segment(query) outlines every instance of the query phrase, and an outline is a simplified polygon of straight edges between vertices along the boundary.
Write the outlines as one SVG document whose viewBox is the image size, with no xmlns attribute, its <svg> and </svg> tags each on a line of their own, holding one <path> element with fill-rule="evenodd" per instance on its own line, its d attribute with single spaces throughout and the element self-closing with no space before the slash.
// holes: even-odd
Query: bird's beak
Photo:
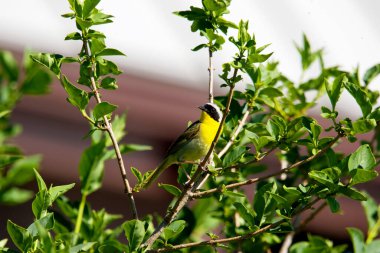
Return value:
<svg viewBox="0 0 380 253">
<path fill-rule="evenodd" d="M 203 111 L 205 110 L 205 109 L 204 105 L 200 106 L 198 108 Z"/>
</svg>

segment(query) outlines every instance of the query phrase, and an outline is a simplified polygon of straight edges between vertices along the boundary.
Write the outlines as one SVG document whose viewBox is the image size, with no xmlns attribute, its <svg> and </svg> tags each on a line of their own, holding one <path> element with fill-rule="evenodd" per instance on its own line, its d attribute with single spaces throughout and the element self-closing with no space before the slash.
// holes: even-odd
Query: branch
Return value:
<svg viewBox="0 0 380 253">
<path fill-rule="evenodd" d="M 288 173 L 291 170 L 295 168 L 305 164 L 319 157 L 325 153 L 327 152 L 327 150 L 341 138 L 341 135 L 337 135 L 329 144 L 317 153 L 301 161 L 297 162 L 286 168 L 276 172 L 263 177 L 257 178 L 248 179 L 248 180 L 236 183 L 234 183 L 223 186 L 223 188 L 219 187 L 220 188 L 214 188 L 209 190 L 193 193 L 191 196 L 192 199 L 204 197 L 214 193 L 221 193 L 226 189 L 233 189 L 238 188 L 242 186 L 252 184 L 269 178 L 277 176 L 284 173 Z"/>
<path fill-rule="evenodd" d="M 133 219 L 138 219 L 138 215 L 136 206 L 131 187 L 128 180 L 122 156 L 120 150 L 119 145 L 114 134 L 111 124 L 105 115 L 103 118 L 105 125 L 105 131 L 107 131 L 112 142 L 115 152 L 117 159 L 118 164 L 125 188 L 125 192 L 128 195 L 132 208 Z M 95 96 L 96 101 L 98 104 L 102 102 L 99 94 L 94 76 L 95 70 L 95 66 L 91 60 L 90 78 L 91 84 L 91 88 Z M 83 41 L 83 46 L 86 56 L 90 59 L 91 56 L 88 47 L 88 42 L 85 38 Z"/>
<path fill-rule="evenodd" d="M 185 248 L 196 247 L 196 246 L 215 245 L 223 243 L 227 243 L 232 242 L 244 240 L 258 235 L 263 233 L 270 229 L 279 225 L 286 221 L 286 219 L 281 219 L 281 220 L 266 226 L 253 232 L 248 233 L 244 235 L 226 238 L 210 240 L 198 242 L 188 243 L 177 245 L 170 247 L 147 251 L 150 253 L 168 252 L 177 250 Z"/>
<path fill-rule="evenodd" d="M 219 158 L 223 156 L 229 149 L 233 144 L 236 138 L 241 131 L 248 118 L 249 114 L 249 110 L 247 108 L 247 110 L 244 114 L 242 118 L 239 122 L 239 124 L 237 128 L 235 130 L 231 135 L 230 139 L 223 149 L 218 153 L 218 156 Z"/>
<path fill-rule="evenodd" d="M 177 250 L 185 248 L 196 247 L 196 246 L 217 245 L 217 244 L 233 242 L 244 240 L 261 234 L 267 231 L 272 228 L 274 228 L 280 225 L 285 222 L 289 221 L 289 219 L 282 219 L 276 222 L 275 222 L 255 231 L 248 233 L 244 235 L 226 238 L 212 240 L 208 240 L 199 242 L 195 242 L 182 244 L 169 247 L 162 248 L 155 250 L 150 250 L 147 252 L 151 253 L 168 252 Z M 293 217 L 304 211 L 309 209 L 321 199 L 318 196 L 317 198 L 310 202 L 301 209 L 300 210 L 295 212 L 292 216 Z"/>
<path fill-rule="evenodd" d="M 209 49 L 209 65 L 208 69 L 209 73 L 209 102 L 212 103 L 213 103 L 213 97 L 214 99 L 213 90 L 213 72 L 214 70 L 212 62 L 213 53 L 210 47 Z"/>
<path fill-rule="evenodd" d="M 311 221 L 327 206 L 327 202 L 325 202 L 322 204 L 309 215 L 306 219 L 301 222 L 299 226 L 295 229 L 294 233 L 297 234 L 306 227 L 307 224 Z"/>
<path fill-rule="evenodd" d="M 226 106 L 220 125 L 213 141 L 207 154 L 199 165 L 197 169 L 187 185 L 185 185 L 184 189 L 172 208 L 168 211 L 163 220 L 157 227 L 152 234 L 142 246 L 143 247 L 147 247 L 148 250 L 152 245 L 160 236 L 164 228 L 170 224 L 175 218 L 180 211 L 186 204 L 189 201 L 190 197 L 193 193 L 198 187 L 200 183 L 207 174 L 208 173 L 202 173 L 206 170 L 206 166 L 209 160 L 216 145 L 218 139 L 222 131 L 222 129 L 228 115 L 234 91 L 234 85 L 231 85 L 230 88 Z M 232 80 L 234 81 L 237 75 L 238 69 L 235 69 L 233 75 Z"/>
</svg>

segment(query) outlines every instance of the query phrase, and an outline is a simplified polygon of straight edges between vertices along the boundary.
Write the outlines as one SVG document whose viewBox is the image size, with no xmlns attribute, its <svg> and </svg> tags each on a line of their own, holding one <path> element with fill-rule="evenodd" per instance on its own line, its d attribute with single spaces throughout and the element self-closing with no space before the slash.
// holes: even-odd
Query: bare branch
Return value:
<svg viewBox="0 0 380 253">
<path fill-rule="evenodd" d="M 131 187 L 128 180 L 122 156 L 120 150 L 119 145 L 114 134 L 111 124 L 105 115 L 103 118 L 105 125 L 105 131 L 107 131 L 112 142 L 115 152 L 117 158 L 117 162 L 121 173 L 125 189 L 125 193 L 127 194 L 131 204 L 133 217 L 134 219 L 138 219 L 138 215 L 136 206 L 134 198 Z M 98 104 L 102 102 L 100 96 L 96 83 L 94 76 L 95 71 L 95 67 L 92 62 L 91 67 L 90 74 L 91 88 L 95 96 L 95 98 Z M 86 56 L 90 58 L 91 56 L 88 47 L 88 41 L 84 39 L 83 42 L 83 46 Z"/>
<path fill-rule="evenodd" d="M 286 221 L 287 220 L 283 219 L 281 220 L 266 226 L 260 229 L 255 231 L 241 236 L 237 236 L 228 238 L 217 239 L 198 242 L 188 243 L 177 245 L 170 247 L 147 251 L 150 253 L 167 252 L 178 250 L 180 249 L 193 247 L 200 246 L 211 245 L 209 246 L 232 242 L 244 240 L 258 235 L 263 233 L 270 229 L 279 225 Z"/>
<path fill-rule="evenodd" d="M 213 103 L 214 96 L 213 93 L 213 82 L 214 84 L 213 72 L 214 70 L 212 61 L 213 53 L 210 47 L 209 50 L 209 65 L 208 69 L 209 73 L 209 102 L 212 103 Z"/>
<path fill-rule="evenodd" d="M 277 176 L 283 173 L 287 173 L 291 170 L 295 168 L 305 164 L 319 157 L 325 153 L 326 153 L 329 148 L 338 141 L 341 136 L 337 135 L 329 144 L 317 153 L 301 161 L 297 162 L 286 168 L 278 171 L 276 172 L 263 177 L 257 178 L 248 179 L 248 180 L 236 183 L 229 184 L 219 188 L 214 188 L 209 190 L 193 193 L 191 196 L 192 199 L 197 198 L 201 198 L 217 192 L 222 193 L 224 189 L 228 189 L 226 190 L 238 188 L 242 186 L 252 184 L 269 178 Z"/>
<path fill-rule="evenodd" d="M 226 238 L 209 240 L 198 242 L 186 243 L 169 247 L 162 248 L 155 250 L 150 250 L 147 252 L 151 253 L 168 252 L 190 247 L 203 246 L 209 245 L 210 246 L 216 246 L 223 243 L 235 242 L 247 239 L 261 234 L 269 230 L 269 229 L 277 227 L 283 223 L 289 221 L 288 219 L 282 219 L 276 222 L 275 222 L 255 231 L 253 231 L 244 235 Z M 295 212 L 292 217 L 293 217 L 299 214 L 304 211 L 309 209 L 320 200 L 319 196 L 312 201 L 310 202 L 301 209 Z"/>
</svg>

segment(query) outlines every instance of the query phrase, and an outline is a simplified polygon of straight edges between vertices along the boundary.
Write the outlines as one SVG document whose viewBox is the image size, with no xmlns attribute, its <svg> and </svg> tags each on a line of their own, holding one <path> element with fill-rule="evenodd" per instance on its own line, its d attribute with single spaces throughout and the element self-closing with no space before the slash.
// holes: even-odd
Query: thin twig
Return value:
<svg viewBox="0 0 380 253">
<path fill-rule="evenodd" d="M 168 252 L 177 250 L 185 248 L 196 247 L 196 246 L 215 245 L 225 243 L 234 242 L 243 240 L 256 236 L 265 232 L 270 229 L 279 225 L 286 221 L 285 219 L 282 219 L 278 221 L 253 232 L 248 233 L 244 235 L 226 238 L 209 240 L 198 242 L 187 243 L 159 249 L 155 250 L 151 250 L 147 252 L 151 253 Z"/>
<path fill-rule="evenodd" d="M 280 253 L 288 253 L 289 251 L 289 249 L 293 242 L 293 240 L 295 233 L 293 230 L 292 232 L 291 232 L 287 234 L 283 243 L 279 252 Z"/>
<path fill-rule="evenodd" d="M 231 84 L 228 97 L 226 107 L 217 132 L 208 152 L 205 157 L 199 165 L 193 176 L 191 178 L 189 182 L 184 188 L 181 194 L 178 198 L 174 205 L 167 213 L 161 223 L 160 223 L 152 234 L 142 246 L 149 249 L 152 245 L 160 236 L 164 228 L 170 224 L 175 218 L 182 208 L 185 206 L 193 192 L 198 188 L 203 179 L 208 173 L 202 173 L 206 170 L 206 166 L 210 158 L 215 147 L 230 109 L 230 106 L 232 99 L 234 91 L 234 85 Z M 237 75 L 238 69 L 235 69 L 233 75 L 232 80 L 235 80 Z"/>
<path fill-rule="evenodd" d="M 214 84 L 213 72 L 214 70 L 212 61 L 213 53 L 210 47 L 209 50 L 209 65 L 208 69 L 209 73 L 209 102 L 212 103 L 213 103 L 214 96 L 213 93 L 213 82 Z"/>
<path fill-rule="evenodd" d="M 285 222 L 289 221 L 289 219 L 282 219 L 276 222 L 275 222 L 255 231 L 248 233 L 244 235 L 226 238 L 209 240 L 198 242 L 186 243 L 178 245 L 162 248 L 154 250 L 150 250 L 147 252 L 151 253 L 168 252 L 178 250 L 180 249 L 193 247 L 211 245 L 216 245 L 220 244 L 225 243 L 235 242 L 247 239 L 261 234 L 267 231 L 272 228 L 274 228 L 280 225 Z M 293 217 L 299 214 L 304 211 L 309 209 L 321 199 L 317 198 L 310 202 L 301 209 L 295 212 L 292 217 Z"/>
<path fill-rule="evenodd" d="M 111 124 L 105 115 L 103 118 L 105 125 L 105 129 L 108 133 L 113 145 L 117 159 L 118 164 L 123 181 L 125 189 L 125 193 L 127 194 L 131 204 L 133 217 L 134 219 L 138 219 L 138 215 L 136 206 L 134 198 L 131 187 L 128 180 L 122 156 L 120 150 L 119 145 L 113 131 Z M 95 71 L 95 67 L 93 63 L 91 63 L 90 78 L 91 84 L 91 88 L 95 96 L 95 98 L 98 104 L 102 102 L 98 90 L 94 76 Z M 85 38 L 83 41 L 83 46 L 86 56 L 90 58 L 91 56 L 88 47 L 88 43 Z"/>
<path fill-rule="evenodd" d="M 242 118 L 239 122 L 239 124 L 233 133 L 231 134 L 230 139 L 226 145 L 224 147 L 218 154 L 218 156 L 219 158 L 223 156 L 229 149 L 233 144 L 236 138 L 241 131 L 247 120 L 250 112 L 249 112 L 248 108 L 247 110 L 244 114 Z"/>
<path fill-rule="evenodd" d="M 341 138 L 341 135 L 337 135 L 327 146 L 322 149 L 317 153 L 301 161 L 295 163 L 282 170 L 273 173 L 259 178 L 254 178 L 246 180 L 241 182 L 229 184 L 219 188 L 214 188 L 209 190 L 193 193 L 191 196 L 192 199 L 197 198 L 201 198 L 217 192 L 221 193 L 225 190 L 233 189 L 238 188 L 242 186 L 252 184 L 269 178 L 277 176 L 283 173 L 287 173 L 291 170 L 295 168 L 305 164 L 319 157 L 325 153 L 326 153 L 329 148 Z"/>
<path fill-rule="evenodd" d="M 327 202 L 325 202 L 322 204 L 311 213 L 307 218 L 303 220 L 295 230 L 294 232 L 297 234 L 305 228 L 307 224 L 311 221 L 327 206 Z"/>
</svg>

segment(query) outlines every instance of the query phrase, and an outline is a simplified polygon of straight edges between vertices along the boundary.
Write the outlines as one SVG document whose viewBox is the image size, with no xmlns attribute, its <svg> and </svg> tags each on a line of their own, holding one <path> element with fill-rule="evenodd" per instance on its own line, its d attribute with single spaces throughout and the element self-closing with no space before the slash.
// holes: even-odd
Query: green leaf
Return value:
<svg viewBox="0 0 380 253">
<path fill-rule="evenodd" d="M 116 79 L 114 78 L 108 77 L 104 77 L 106 78 L 102 79 L 101 83 L 101 87 L 105 89 L 112 90 L 114 90 L 118 88 L 118 86 L 116 82 Z"/>
<path fill-rule="evenodd" d="M 50 74 L 44 71 L 40 68 L 36 66 L 35 67 L 27 71 L 26 75 L 21 87 L 21 91 L 25 94 L 35 95 L 46 94 L 50 92 L 50 84 L 52 80 Z"/>
<path fill-rule="evenodd" d="M 354 253 L 361 253 L 365 252 L 365 245 L 363 233 L 358 229 L 356 228 L 347 228 L 349 234 L 351 238 L 352 244 L 353 242 Z"/>
<path fill-rule="evenodd" d="M 89 96 L 87 92 L 76 87 L 63 75 L 61 81 L 62 84 L 68 95 L 67 101 L 76 107 L 81 110 L 83 110 L 87 107 L 89 100 Z"/>
<path fill-rule="evenodd" d="M 377 125 L 377 123 L 375 119 L 360 119 L 356 121 L 352 124 L 354 132 L 360 134 L 366 133 L 370 131 L 376 127 Z"/>
<path fill-rule="evenodd" d="M 215 11 L 219 11 L 217 10 L 223 9 L 227 7 L 227 5 L 225 1 L 211 0 L 203 0 L 202 3 L 204 6 L 206 10 Z"/>
<path fill-rule="evenodd" d="M 340 205 L 338 201 L 335 198 L 331 197 L 327 197 L 326 200 L 329 206 L 332 213 L 336 213 L 340 211 Z"/>
<path fill-rule="evenodd" d="M 21 189 L 16 187 L 13 187 L 6 190 L 4 190 L 0 191 L 0 204 L 7 205 L 18 205 L 23 203 L 29 200 L 34 196 L 34 192 L 33 191 Z"/>
<path fill-rule="evenodd" d="M 92 11 L 97 5 L 100 1 L 101 0 L 84 0 L 82 13 L 82 17 L 85 19 L 89 16 Z"/>
<path fill-rule="evenodd" d="M 51 199 L 48 191 L 46 190 L 48 189 L 45 189 L 41 190 L 37 193 L 33 202 L 32 203 L 32 209 L 34 216 L 38 219 L 43 217 L 47 212 L 48 207 L 52 204 Z"/>
<path fill-rule="evenodd" d="M 52 204 L 58 197 L 64 194 L 69 190 L 73 188 L 75 185 L 75 183 L 72 183 L 72 184 L 56 186 L 52 187 L 49 190 L 49 192 L 51 199 Z"/>
<path fill-rule="evenodd" d="M 34 172 L 37 182 L 39 191 L 46 190 L 47 190 L 46 184 L 45 183 L 43 179 L 36 169 L 33 168 Z"/>
<path fill-rule="evenodd" d="M 32 237 L 30 233 L 24 228 L 15 224 L 12 221 L 8 220 L 7 223 L 7 231 L 12 241 L 22 252 L 26 252 L 31 248 L 32 244 Z"/>
<path fill-rule="evenodd" d="M 95 55 L 100 56 L 125 56 L 125 54 L 120 51 L 116 49 L 110 48 L 104 48 L 104 49 Z"/>
<path fill-rule="evenodd" d="M 115 115 L 111 123 L 114 134 L 117 141 L 120 142 L 122 139 L 126 134 L 126 114 L 124 113 L 120 115 Z M 128 145 L 130 144 L 122 144 L 120 148 L 122 153 L 128 153 L 130 148 Z M 111 138 L 107 138 L 106 141 L 106 146 L 109 147 L 113 145 Z M 132 146 L 131 148 L 133 149 L 133 145 L 135 144 L 131 144 Z M 131 152 L 134 151 L 134 150 L 131 150 Z"/>
<path fill-rule="evenodd" d="M 310 178 L 311 178 L 333 191 L 338 187 L 330 177 L 328 174 L 322 171 L 317 171 L 313 170 L 308 173 Z"/>
<path fill-rule="evenodd" d="M 173 222 L 169 225 L 170 226 L 165 227 L 161 235 L 162 238 L 166 241 L 170 239 L 175 237 L 175 236 L 179 235 L 186 226 L 186 221 L 182 220 L 177 220 Z"/>
<path fill-rule="evenodd" d="M 380 74 L 380 64 L 377 64 L 368 69 L 364 75 L 363 79 L 366 85 L 367 85 L 376 77 Z"/>
<path fill-rule="evenodd" d="M 54 217 L 53 213 L 50 213 L 48 214 L 42 218 L 33 222 L 27 229 L 27 231 L 32 235 L 30 236 L 34 237 L 38 235 L 38 225 L 42 226 L 44 229 L 48 230 L 53 229 L 55 221 L 54 222 Z"/>
<path fill-rule="evenodd" d="M 93 246 L 98 242 L 87 242 L 85 243 L 79 244 L 73 247 L 71 247 L 69 253 L 77 253 L 83 251 L 87 251 L 93 248 Z"/>
<path fill-rule="evenodd" d="M 368 114 L 371 113 L 372 109 L 372 105 L 369 99 L 367 92 L 366 92 L 357 84 L 350 82 L 344 82 L 344 85 L 348 92 L 353 96 L 357 103 L 360 107 L 363 115 L 363 117 L 367 117 Z"/>
<path fill-rule="evenodd" d="M 10 115 L 11 111 L 9 110 L 3 110 L 1 111 L 0 112 L 0 119 L 8 115 Z"/>
<path fill-rule="evenodd" d="M 30 57 L 36 62 L 46 67 L 52 71 L 55 75 L 59 77 L 60 73 L 60 67 L 58 62 L 58 58 L 59 59 L 63 57 L 61 55 L 53 54 L 41 53 L 37 53 L 39 54 L 32 54 Z"/>
<path fill-rule="evenodd" d="M 147 145 L 135 144 L 123 144 L 121 145 L 120 146 L 120 150 L 122 154 L 126 154 L 132 152 L 138 152 L 152 150 L 152 147 Z"/>
<path fill-rule="evenodd" d="M 104 163 L 106 158 L 105 155 L 105 145 L 104 140 L 100 142 L 92 145 L 83 152 L 80 162 L 79 167 L 79 171 L 81 183 L 81 190 L 83 194 L 89 194 L 95 191 L 101 187 L 104 170 Z"/>
<path fill-rule="evenodd" d="M 246 151 L 246 148 L 244 147 L 236 147 L 226 154 L 223 160 L 222 166 L 224 167 L 228 167 L 234 164 L 240 160 Z"/>
<path fill-rule="evenodd" d="M 351 155 L 348 162 L 348 167 L 349 171 L 356 169 L 361 168 L 369 170 L 373 169 L 376 164 L 376 161 L 374 156 L 369 145 L 367 144 L 361 146 L 353 153 Z"/>
<path fill-rule="evenodd" d="M 168 192 L 177 197 L 179 197 L 181 194 L 182 193 L 181 190 L 176 187 L 176 186 L 168 184 L 160 184 L 162 183 L 158 184 L 158 186 Z"/>
<path fill-rule="evenodd" d="M 135 167 L 131 167 L 131 171 L 136 178 L 137 178 L 137 182 L 140 183 L 143 181 L 143 177 L 141 172 L 136 168 Z"/>
<path fill-rule="evenodd" d="M 19 72 L 19 68 L 15 59 L 11 53 L 12 52 L 6 51 L 0 51 L 0 69 L 2 69 L 2 73 L 0 74 L 7 76 L 8 80 L 12 82 L 14 81 L 14 82 L 18 80 Z"/>
<path fill-rule="evenodd" d="M 378 253 L 380 248 L 380 241 L 378 238 L 377 240 L 373 240 L 371 243 L 367 244 L 366 251 L 365 253 Z"/>
<path fill-rule="evenodd" d="M 41 160 L 41 157 L 37 155 L 34 156 L 26 157 L 19 159 L 12 165 L 10 169 L 6 175 L 6 182 L 15 186 L 23 185 L 24 184 L 32 180 L 35 176 L 34 169 L 38 169 L 39 168 L 39 164 Z"/>
<path fill-rule="evenodd" d="M 325 87 L 331 103 L 333 111 L 334 111 L 337 103 L 342 92 L 343 84 L 344 82 L 345 84 L 348 80 L 344 73 L 340 75 L 341 76 L 336 77 L 332 85 L 330 85 L 327 79 L 328 78 L 325 78 L 324 83 Z"/>
<path fill-rule="evenodd" d="M 97 76 L 102 76 L 110 74 L 117 75 L 121 74 L 122 72 L 114 62 L 103 59 L 101 59 L 97 58 Z"/>
<path fill-rule="evenodd" d="M 356 169 L 354 169 L 350 171 L 350 174 L 352 178 L 352 180 L 350 183 L 351 187 L 353 185 L 364 183 L 370 181 L 374 179 L 378 176 L 378 173 L 374 170 Z"/>
<path fill-rule="evenodd" d="M 209 46 L 206 44 L 201 44 L 197 46 L 190 50 L 194 51 L 198 51 L 203 48 L 207 48 Z"/>
<path fill-rule="evenodd" d="M 260 89 L 259 94 L 259 96 L 266 96 L 271 98 L 283 96 L 283 94 L 279 89 L 272 87 L 265 87 L 267 88 Z"/>
<path fill-rule="evenodd" d="M 101 102 L 95 106 L 93 111 L 93 115 L 96 120 L 98 120 L 103 117 L 112 113 L 117 107 L 116 105 L 111 104 L 107 102 Z"/>
<path fill-rule="evenodd" d="M 236 209 L 240 215 L 249 225 L 250 226 L 255 226 L 255 219 L 254 221 L 255 214 L 254 210 L 251 208 L 246 206 L 239 202 L 235 202 L 234 205 Z"/>
<path fill-rule="evenodd" d="M 366 201 L 367 199 L 365 195 L 364 195 L 360 192 L 353 188 L 349 187 L 340 187 L 339 190 L 339 192 L 348 197 L 354 200 L 362 201 Z"/>
<path fill-rule="evenodd" d="M 249 62 L 254 63 L 262 63 L 266 61 L 273 53 L 268 53 L 270 54 L 257 54 L 249 55 L 248 58 Z"/>
<path fill-rule="evenodd" d="M 74 32 L 69 34 L 65 37 L 65 40 L 82 40 L 82 37 L 80 33 L 78 32 Z"/>
<path fill-rule="evenodd" d="M 275 139 L 273 140 L 278 140 L 280 133 L 280 128 L 278 124 L 274 121 L 271 118 L 267 123 L 266 128 L 271 136 Z"/>
<path fill-rule="evenodd" d="M 361 202 L 362 205 L 365 212 L 368 225 L 369 231 L 374 227 L 379 217 L 378 216 L 378 205 L 376 201 L 371 197 L 367 194 L 367 201 L 365 201 Z"/>
<path fill-rule="evenodd" d="M 136 251 L 139 247 L 143 241 L 146 232 L 145 229 L 145 222 L 138 220 L 132 220 L 125 222 L 122 226 L 124 230 L 126 238 L 127 238 L 130 252 Z"/>
</svg>

